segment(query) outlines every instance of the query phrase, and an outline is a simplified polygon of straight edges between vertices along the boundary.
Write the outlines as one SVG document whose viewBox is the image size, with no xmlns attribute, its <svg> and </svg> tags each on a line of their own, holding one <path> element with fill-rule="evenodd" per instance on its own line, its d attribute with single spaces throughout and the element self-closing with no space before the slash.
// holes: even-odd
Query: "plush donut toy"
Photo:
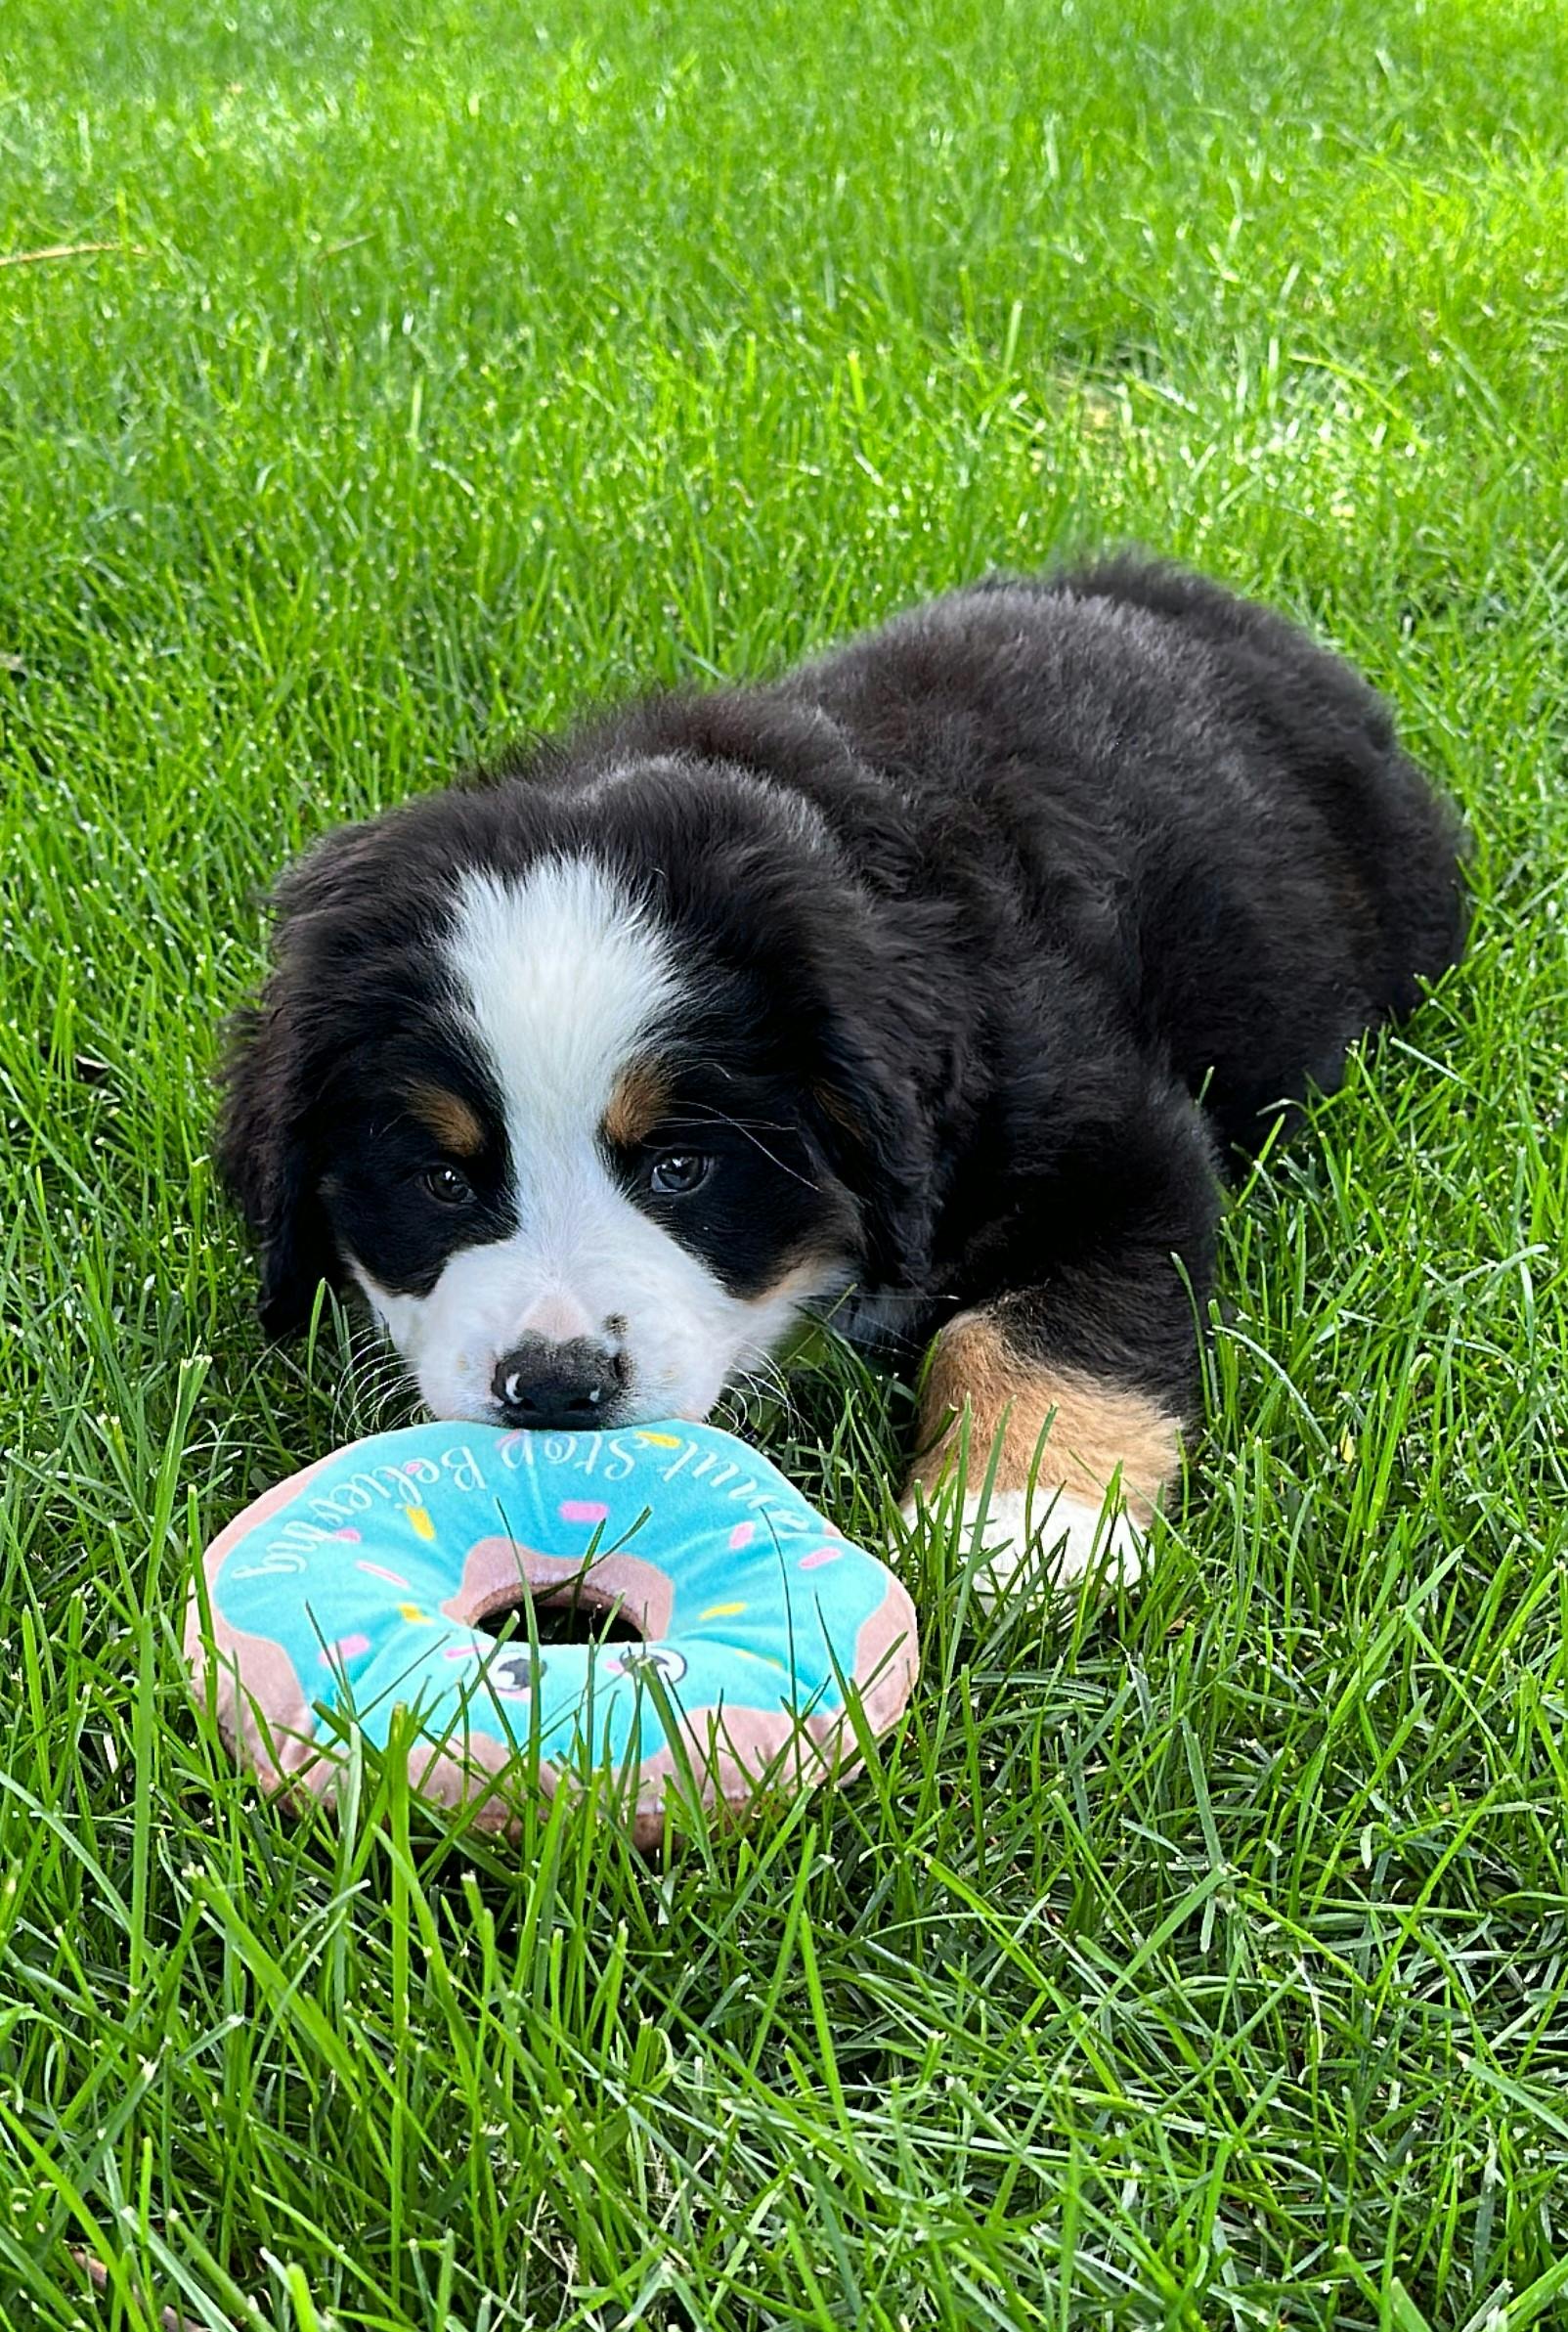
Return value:
<svg viewBox="0 0 1568 2332">
<path fill-rule="evenodd" d="M 587 1433 L 515 1431 L 434 1424 L 370 1437 L 311 1465 L 253 1502 L 210 1545 L 187 1613 L 186 1649 L 197 1699 L 210 1702 L 229 1745 L 271 1788 L 330 1792 L 348 1723 L 384 1749 L 396 1708 L 414 1711 L 420 1747 L 411 1776 L 422 1795 L 503 1829 L 516 1814 L 497 1777 L 519 1774 L 548 1793 L 608 1769 L 617 1783 L 609 1792 L 640 1846 L 655 1844 L 686 1792 L 734 1814 L 850 1770 L 859 1761 L 852 1705 L 870 1737 L 882 1736 L 904 1709 L 917 1673 L 916 1622 L 909 1597 L 886 1567 L 824 1521 L 770 1464 L 733 1437 L 697 1424 Z M 532 1598 L 542 1615 L 572 1604 L 632 1640 L 553 1643 L 521 1607 Z M 486 1631 L 514 1609 L 519 1617 L 507 1641 Z"/>
</svg>

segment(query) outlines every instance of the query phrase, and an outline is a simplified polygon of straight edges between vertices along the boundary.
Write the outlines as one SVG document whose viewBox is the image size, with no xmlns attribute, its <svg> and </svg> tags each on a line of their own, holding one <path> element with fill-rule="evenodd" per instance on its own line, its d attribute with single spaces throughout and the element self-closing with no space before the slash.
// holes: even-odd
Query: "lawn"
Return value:
<svg viewBox="0 0 1568 2332">
<path fill-rule="evenodd" d="M 0 2322 L 21 2327 L 681 2328 L 1305 2325 L 1505 2331 L 1568 2322 L 1568 793 L 1563 770 L 1568 646 L 1568 16 L 1543 0 L 13 0 L 0 18 Z M 336 1824 L 291 1821 L 234 1781 L 187 1702 L 178 1627 L 194 1556 L 248 1494 L 399 1407 L 331 1315 L 309 1352 L 266 1351 L 209 1156 L 215 1026 L 257 972 L 263 884 L 301 841 L 634 680 L 759 673 L 938 586 L 1107 538 L 1141 540 L 1283 602 L 1365 664 L 1477 833 L 1472 957 L 1239 1195 L 1228 1221 L 1206 1420 L 1150 1588 L 1107 1613 L 975 1609 L 958 1547 L 905 1542 L 888 1502 L 900 1401 L 825 1348 L 756 1430 L 845 1526 L 897 1559 L 922 1606 L 926 1673 L 909 1724 L 864 1780 L 653 1870 L 578 1814 L 539 1822 L 515 1854 L 439 1831 L 368 1761 Z"/>
</svg>

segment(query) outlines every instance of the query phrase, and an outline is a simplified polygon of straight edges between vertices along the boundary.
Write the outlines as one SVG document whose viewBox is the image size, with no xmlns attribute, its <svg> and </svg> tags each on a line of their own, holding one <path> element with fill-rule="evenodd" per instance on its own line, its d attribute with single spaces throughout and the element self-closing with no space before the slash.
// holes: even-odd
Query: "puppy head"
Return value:
<svg viewBox="0 0 1568 2332">
<path fill-rule="evenodd" d="M 706 1415 L 727 1383 L 759 1364 L 804 1306 L 862 1272 L 888 1203 L 889 1100 L 832 966 L 824 843 L 741 777 L 696 801 L 690 776 L 657 767 L 562 802 L 516 787 L 441 797 L 331 839 L 282 885 L 276 965 L 260 1010 L 243 1023 L 231 1069 L 220 1159 L 263 1249 L 262 1318 L 276 1334 L 303 1322 L 319 1277 L 354 1283 L 371 1304 L 435 1415 L 555 1427 Z"/>
</svg>

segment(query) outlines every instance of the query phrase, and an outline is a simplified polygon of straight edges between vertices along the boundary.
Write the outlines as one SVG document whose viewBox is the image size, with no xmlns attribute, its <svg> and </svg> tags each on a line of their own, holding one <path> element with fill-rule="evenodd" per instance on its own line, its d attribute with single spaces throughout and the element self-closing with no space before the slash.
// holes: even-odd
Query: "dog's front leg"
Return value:
<svg viewBox="0 0 1568 2332">
<path fill-rule="evenodd" d="M 989 1601 L 1002 1593 L 1026 1563 L 1057 1585 L 1070 1585 L 1100 1563 L 1111 1579 L 1135 1580 L 1144 1566 L 1145 1535 L 1156 1505 L 1178 1471 L 1181 1412 L 1150 1390 L 1053 1361 L 999 1306 L 960 1314 L 941 1332 L 932 1357 L 920 1407 L 919 1450 L 911 1470 L 907 1507 L 939 1505 L 942 1492 L 959 1491 L 965 1549 L 978 1523 L 989 1560 L 977 1573 L 978 1587 Z"/>
<path fill-rule="evenodd" d="M 1217 1198 L 1205 1138 L 1190 1119 L 1180 1139 L 1146 1152 L 1141 1173 L 1120 1153 L 1121 1173 L 1088 1177 L 1062 1205 L 1040 1210 L 1062 1232 L 1075 1226 L 1070 1248 L 1022 1254 L 1019 1290 L 959 1313 L 939 1332 L 925 1376 L 905 1514 L 958 1493 L 966 1553 L 977 1525 L 990 1560 L 975 1574 L 980 1593 L 993 1600 L 1021 1575 L 1067 1586 L 1101 1563 L 1109 1577 L 1131 1581 L 1144 1568 L 1147 1526 L 1179 1469 L 1179 1433 L 1198 1403 L 1199 1321 L 1206 1301 Z"/>
</svg>

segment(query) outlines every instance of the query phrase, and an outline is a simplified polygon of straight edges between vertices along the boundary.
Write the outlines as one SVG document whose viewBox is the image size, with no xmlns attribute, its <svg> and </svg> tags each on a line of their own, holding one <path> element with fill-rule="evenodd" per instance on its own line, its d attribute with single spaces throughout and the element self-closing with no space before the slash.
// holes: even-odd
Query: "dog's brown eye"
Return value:
<svg viewBox="0 0 1568 2332">
<path fill-rule="evenodd" d="M 653 1162 L 649 1175 L 650 1189 L 665 1195 L 684 1195 L 694 1190 L 706 1179 L 711 1168 L 711 1160 L 703 1154 L 677 1151 L 663 1154 Z"/>
<path fill-rule="evenodd" d="M 442 1165 L 427 1170 L 421 1177 L 422 1186 L 434 1199 L 447 1206 L 459 1206 L 467 1203 L 473 1195 L 471 1185 L 459 1170 L 449 1165 Z"/>
</svg>

